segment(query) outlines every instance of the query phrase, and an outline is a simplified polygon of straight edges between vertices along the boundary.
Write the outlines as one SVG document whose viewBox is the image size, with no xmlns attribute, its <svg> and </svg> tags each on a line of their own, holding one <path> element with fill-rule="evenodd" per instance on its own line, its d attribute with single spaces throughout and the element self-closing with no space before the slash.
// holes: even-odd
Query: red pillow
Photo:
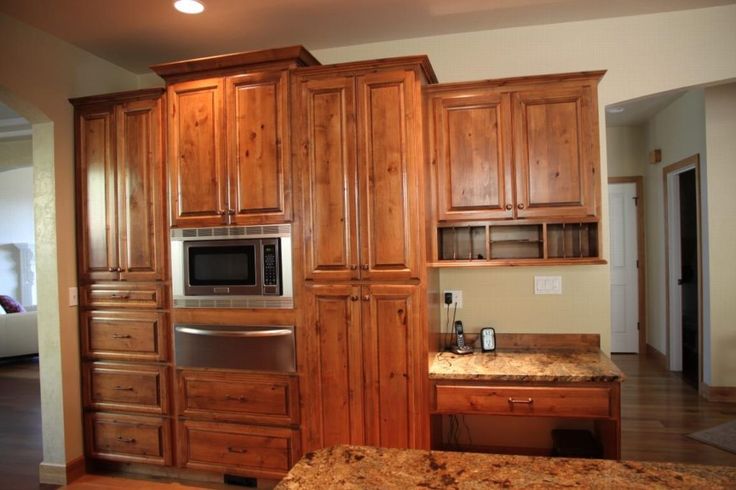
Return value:
<svg viewBox="0 0 736 490">
<path fill-rule="evenodd" d="M 18 313 L 26 311 L 24 307 L 13 298 L 9 296 L 4 295 L 0 295 L 0 306 L 4 309 L 6 313 Z"/>
</svg>

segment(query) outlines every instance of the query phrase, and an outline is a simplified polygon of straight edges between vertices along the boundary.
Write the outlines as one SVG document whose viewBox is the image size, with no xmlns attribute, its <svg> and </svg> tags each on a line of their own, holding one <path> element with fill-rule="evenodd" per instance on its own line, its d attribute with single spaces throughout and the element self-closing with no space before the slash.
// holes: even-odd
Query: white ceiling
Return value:
<svg viewBox="0 0 736 490">
<path fill-rule="evenodd" d="M 31 137 L 31 127 L 30 123 L 15 112 L 6 105 L 0 102 L 0 142 L 10 140 L 25 139 Z"/>
<path fill-rule="evenodd" d="M 43 30 L 136 73 L 146 73 L 152 64 L 226 53 L 301 44 L 311 50 L 371 42 L 449 33 L 632 15 L 697 8 L 736 3 L 736 0 L 203 0 L 207 8 L 202 15 L 192 16 L 175 12 L 170 0 L 0 0 L 0 11 Z"/>
<path fill-rule="evenodd" d="M 642 124 L 687 92 L 687 89 L 673 91 L 660 93 L 637 99 L 614 104 L 607 107 L 606 116 L 606 126 L 633 126 Z M 608 109 L 612 107 L 619 107 L 625 110 L 623 112 L 615 113 L 609 113 Z"/>
</svg>

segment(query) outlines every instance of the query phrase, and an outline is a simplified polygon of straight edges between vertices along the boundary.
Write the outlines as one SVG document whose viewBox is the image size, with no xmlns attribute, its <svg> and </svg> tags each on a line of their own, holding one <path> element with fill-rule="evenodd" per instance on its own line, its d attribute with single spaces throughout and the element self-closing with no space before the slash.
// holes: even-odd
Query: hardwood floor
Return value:
<svg viewBox="0 0 736 490">
<path fill-rule="evenodd" d="M 614 355 L 613 360 L 623 370 L 627 377 L 622 390 L 622 458 L 628 460 L 665 461 L 736 466 L 736 455 L 692 440 L 686 434 L 736 419 L 736 404 L 716 403 L 706 401 L 677 374 L 662 370 L 653 360 L 633 355 Z M 50 490 L 58 487 L 38 484 L 38 466 L 42 458 L 38 364 L 36 359 L 27 359 L 14 363 L 0 363 L 0 488 Z M 220 484 L 194 484 L 190 487 L 180 483 L 149 482 L 133 479 L 112 478 L 108 476 L 88 475 L 65 488 L 73 490 L 94 490 L 108 488 L 131 488 L 153 490 L 203 488 L 228 488 Z"/>
<path fill-rule="evenodd" d="M 661 461 L 736 466 L 736 454 L 707 445 L 686 437 L 689 433 L 709 428 L 736 419 L 736 404 L 709 402 L 699 397 L 696 390 L 684 382 L 679 374 L 664 370 L 651 359 L 644 356 L 616 354 L 612 356 L 613 361 L 624 371 L 626 378 L 622 386 L 622 460 Z"/>
</svg>

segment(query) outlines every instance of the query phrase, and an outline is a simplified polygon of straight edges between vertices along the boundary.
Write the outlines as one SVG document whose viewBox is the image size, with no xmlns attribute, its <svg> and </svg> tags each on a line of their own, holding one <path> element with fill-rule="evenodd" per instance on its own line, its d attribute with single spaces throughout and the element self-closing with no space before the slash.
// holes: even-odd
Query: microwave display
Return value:
<svg viewBox="0 0 736 490">
<path fill-rule="evenodd" d="M 208 246 L 190 247 L 188 256 L 189 262 L 189 285 L 193 286 L 222 285 L 241 285 L 254 286 L 256 282 L 255 250 L 253 245 L 246 245 L 236 246 L 228 245 L 226 246 Z"/>
</svg>

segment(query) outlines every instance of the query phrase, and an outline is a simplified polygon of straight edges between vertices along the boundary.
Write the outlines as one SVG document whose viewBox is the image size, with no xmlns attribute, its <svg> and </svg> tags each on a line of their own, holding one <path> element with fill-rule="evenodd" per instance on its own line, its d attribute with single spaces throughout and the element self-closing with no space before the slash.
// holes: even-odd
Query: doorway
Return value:
<svg viewBox="0 0 736 490">
<path fill-rule="evenodd" d="M 666 241 L 668 350 L 669 368 L 674 371 L 681 371 L 684 381 L 698 389 L 702 376 L 702 280 L 701 249 L 699 156 L 695 155 L 664 168 Z"/>
<path fill-rule="evenodd" d="M 645 311 L 644 217 L 643 177 L 636 177 L 613 177 L 609 179 L 610 262 L 611 278 L 611 351 L 617 353 L 645 353 L 646 337 Z"/>
</svg>

